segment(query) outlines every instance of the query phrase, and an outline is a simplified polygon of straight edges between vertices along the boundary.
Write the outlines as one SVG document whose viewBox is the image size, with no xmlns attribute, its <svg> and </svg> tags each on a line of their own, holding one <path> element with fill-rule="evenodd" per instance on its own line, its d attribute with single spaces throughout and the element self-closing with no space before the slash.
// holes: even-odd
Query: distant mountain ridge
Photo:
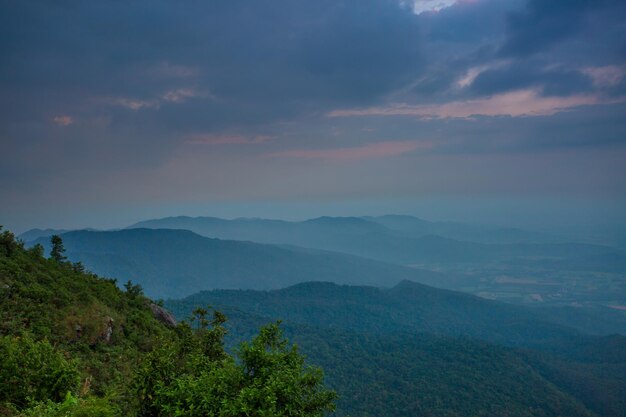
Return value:
<svg viewBox="0 0 626 417">
<path fill-rule="evenodd" d="M 34 228 L 27 231 L 17 236 L 21 240 L 25 242 L 30 242 L 43 237 L 48 237 L 56 234 L 60 234 L 65 233 L 71 231 L 66 229 L 53 229 L 49 228 L 45 229 Z"/>
<path fill-rule="evenodd" d="M 362 233 L 367 231 L 374 232 L 398 233 L 405 237 L 419 237 L 427 235 L 437 235 L 453 239 L 466 240 L 482 243 L 553 243 L 559 240 L 548 235 L 511 228 L 504 228 L 477 226 L 456 222 L 434 222 L 407 215 L 385 215 L 381 216 L 345 217 L 324 216 L 302 221 L 291 221 L 256 218 L 236 218 L 231 220 L 214 217 L 198 217 L 180 216 L 142 221 L 129 226 L 128 228 L 181 228 L 189 230 L 195 227 L 198 234 L 217 233 L 213 237 L 219 237 L 219 233 L 239 233 L 243 235 L 255 231 L 306 231 L 307 226 L 316 226 L 339 227 L 343 229 L 350 229 L 354 232 Z"/>
<path fill-rule="evenodd" d="M 215 288 L 246 289 L 265 289 L 280 288 L 300 282 L 321 280 L 343 283 L 391 286 L 402 280 L 434 281 L 445 276 L 438 273 L 399 266 L 342 254 L 323 251 L 238 241 L 206 238 L 187 230 L 157 229 L 129 229 L 110 232 L 77 231 L 61 234 L 69 259 L 82 262 L 88 269 L 105 276 L 117 277 L 120 281 L 131 280 L 142 285 L 148 294 L 155 297 L 181 297 L 203 290 Z M 49 238 L 40 238 L 32 243 L 41 243 L 47 250 L 50 246 Z"/>
<path fill-rule="evenodd" d="M 508 243 L 484 243 L 473 241 L 464 241 L 444 236 L 457 227 L 457 234 L 469 235 L 479 233 L 473 227 L 454 223 L 434 223 L 407 216 L 388 216 L 364 218 L 354 217 L 323 217 L 300 222 L 290 222 L 278 220 L 250 219 L 227 220 L 210 217 L 186 217 L 182 216 L 144 221 L 129 227 L 182 229 L 189 230 L 207 237 L 258 242 L 272 244 L 286 244 L 345 253 L 377 260 L 404 265 L 428 263 L 433 264 L 450 264 L 483 263 L 496 260 L 519 260 L 532 263 L 547 262 L 559 267 L 558 262 L 564 262 L 576 269 L 585 269 L 613 271 L 626 269 L 626 251 L 606 246 L 578 243 L 535 243 L 529 238 L 527 242 L 510 243 L 518 239 L 521 232 L 516 229 L 498 229 L 494 232 L 485 231 L 486 236 L 490 233 L 503 236 L 512 233 L 518 238 L 508 239 Z"/>
<path fill-rule="evenodd" d="M 49 237 L 53 235 L 59 235 L 70 232 L 75 231 L 99 231 L 99 229 L 92 228 L 70 229 L 54 229 L 50 228 L 44 229 L 35 228 L 27 231 L 17 236 L 18 239 L 24 242 L 28 243 L 36 240 L 41 238 L 45 238 Z"/>
</svg>

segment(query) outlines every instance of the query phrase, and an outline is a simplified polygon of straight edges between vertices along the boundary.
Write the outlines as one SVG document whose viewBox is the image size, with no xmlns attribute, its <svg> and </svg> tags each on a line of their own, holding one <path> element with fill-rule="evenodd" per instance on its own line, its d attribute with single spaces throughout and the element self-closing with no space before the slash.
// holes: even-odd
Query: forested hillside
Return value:
<svg viewBox="0 0 626 417">
<path fill-rule="evenodd" d="M 270 324 L 238 349 L 236 358 L 225 352 L 223 342 L 225 317 L 218 312 L 197 309 L 193 327 L 185 323 L 177 324 L 170 314 L 142 294 L 141 287 L 130 282 L 125 285 L 126 291 L 120 290 L 114 280 L 104 279 L 85 271 L 81 264 L 65 261 L 62 240 L 56 239 L 51 259 L 45 259 L 41 245 L 26 250 L 9 232 L 0 232 L 0 415 L 34 417 L 203 416 L 211 415 L 230 416 L 267 415 L 286 416 L 320 416 L 333 409 L 334 393 L 323 387 L 321 370 L 307 366 L 297 350 L 285 341 L 278 326 Z"/>
<path fill-rule="evenodd" d="M 178 312 L 178 302 L 185 305 L 206 304 L 221 306 L 234 306 L 255 314 L 323 326 L 331 325 L 353 331 L 384 333 L 399 331 L 422 332 L 454 336 L 467 336 L 510 346 L 539 347 L 549 349 L 557 346 L 574 346 L 590 340 L 587 336 L 569 327 L 551 323 L 549 315 L 536 315 L 534 311 L 524 307 L 505 304 L 458 292 L 438 289 L 410 281 L 404 281 L 389 289 L 364 286 L 339 285 L 328 282 L 310 282 L 275 291 L 250 291 L 218 290 L 199 292 L 180 301 L 171 300 L 167 305 Z"/>
<path fill-rule="evenodd" d="M 196 305 L 211 304 L 230 315 L 234 334 L 247 334 L 259 324 L 279 317 L 285 319 L 288 332 L 313 362 L 327 369 L 329 383 L 346 396 L 339 399 L 339 409 L 358 415 L 500 415 L 504 409 L 512 415 L 582 415 L 590 410 L 602 416 L 622 416 L 626 407 L 626 340 L 623 336 L 591 337 L 569 328 L 547 322 L 526 309 L 483 300 L 460 293 L 431 291 L 430 287 L 408 282 L 387 290 L 369 287 L 340 286 L 330 283 L 307 283 L 277 291 L 207 291 L 179 300 L 170 300 L 165 303 L 178 317 L 186 317 Z M 529 410 L 530 404 L 544 404 L 537 409 Z"/>
</svg>

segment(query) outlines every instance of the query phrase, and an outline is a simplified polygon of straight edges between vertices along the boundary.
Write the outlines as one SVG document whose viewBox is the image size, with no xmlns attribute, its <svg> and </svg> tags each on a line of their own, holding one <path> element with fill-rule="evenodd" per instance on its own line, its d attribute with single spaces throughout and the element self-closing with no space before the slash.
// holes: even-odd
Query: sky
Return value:
<svg viewBox="0 0 626 417">
<path fill-rule="evenodd" d="M 626 225 L 626 3 L 622 0 L 191 0 L 77 1 L 0 0 L 0 223 L 17 232 L 34 227 L 121 227 L 142 219 L 172 215 L 254 216 L 293 219 L 330 215 L 412 214 L 428 218 L 534 226 L 579 224 Z"/>
</svg>

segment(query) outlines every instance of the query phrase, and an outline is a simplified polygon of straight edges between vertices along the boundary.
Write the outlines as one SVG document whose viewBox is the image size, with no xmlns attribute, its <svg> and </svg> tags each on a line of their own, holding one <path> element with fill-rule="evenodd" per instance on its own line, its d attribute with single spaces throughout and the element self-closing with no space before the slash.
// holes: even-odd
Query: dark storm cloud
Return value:
<svg viewBox="0 0 626 417">
<path fill-rule="evenodd" d="M 529 0 L 524 10 L 510 13 L 508 19 L 507 38 L 500 51 L 501 56 L 512 57 L 525 57 L 549 49 L 559 42 L 584 34 L 589 25 L 602 25 L 598 29 L 607 35 L 604 40 L 614 45 L 618 40 L 611 38 L 610 28 L 616 24 L 622 27 L 619 23 L 624 17 L 624 2 L 620 0 Z M 592 16 L 595 12 L 603 16 L 602 22 L 594 22 Z M 610 13 L 602 15 L 607 9 Z"/>
<path fill-rule="evenodd" d="M 28 114 L 27 108 L 35 102 L 69 109 L 94 104 L 93 98 L 123 98 L 149 104 L 140 108 L 166 113 L 176 106 L 157 106 L 156 101 L 173 89 L 188 88 L 215 99 L 199 105 L 195 111 L 196 121 L 214 119 L 222 121 L 235 108 L 239 108 L 239 121 L 277 116 L 292 116 L 295 107 L 305 108 L 312 103 L 349 103 L 374 100 L 391 89 L 401 86 L 413 76 L 420 64 L 419 41 L 416 18 L 394 0 L 317 1 L 196 1 L 180 2 L 151 0 L 130 2 L 12 2 L 3 6 L 1 79 L 3 85 L 28 100 L 11 104 L 12 115 Z M 65 95 L 61 104 L 55 95 Z"/>
</svg>

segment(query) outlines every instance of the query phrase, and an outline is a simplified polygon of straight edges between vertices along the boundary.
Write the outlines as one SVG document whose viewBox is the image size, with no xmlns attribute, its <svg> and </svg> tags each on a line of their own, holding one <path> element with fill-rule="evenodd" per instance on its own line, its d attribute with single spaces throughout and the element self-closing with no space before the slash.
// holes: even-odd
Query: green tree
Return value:
<svg viewBox="0 0 626 417">
<path fill-rule="evenodd" d="M 186 323 L 179 327 L 180 342 L 165 344 L 150 354 L 138 371 L 135 387 L 141 416 L 217 416 L 242 417 L 261 416 L 316 417 L 333 410 L 336 394 L 323 386 L 323 375 L 320 369 L 307 366 L 295 346 L 291 346 L 283 336 L 278 324 L 271 324 L 261 329 L 259 335 L 250 342 L 240 345 L 237 360 L 224 351 L 223 342 L 225 316 L 216 311 L 208 326 L 195 331 Z M 204 325 L 208 321 L 204 317 L 205 309 L 197 311 Z"/>
<path fill-rule="evenodd" d="M 59 235 L 52 235 L 50 239 L 51 245 L 52 243 L 52 248 L 50 254 L 51 258 L 58 262 L 62 262 L 66 260 L 66 256 L 64 256 L 65 250 L 62 239 Z"/>
<path fill-rule="evenodd" d="M 133 299 L 143 295 L 143 289 L 141 285 L 139 284 L 133 284 L 131 280 L 128 280 L 124 285 L 125 290 L 126 288 L 126 293 Z"/>
<path fill-rule="evenodd" d="M 44 247 L 40 243 L 36 243 L 33 247 L 29 249 L 29 252 L 34 259 L 38 259 L 43 257 L 44 255 Z"/>
<path fill-rule="evenodd" d="M 0 224 L 0 254 L 7 256 L 11 256 L 16 250 L 19 244 L 15 240 L 15 235 L 9 231 L 2 231 L 3 226 Z"/>
</svg>

